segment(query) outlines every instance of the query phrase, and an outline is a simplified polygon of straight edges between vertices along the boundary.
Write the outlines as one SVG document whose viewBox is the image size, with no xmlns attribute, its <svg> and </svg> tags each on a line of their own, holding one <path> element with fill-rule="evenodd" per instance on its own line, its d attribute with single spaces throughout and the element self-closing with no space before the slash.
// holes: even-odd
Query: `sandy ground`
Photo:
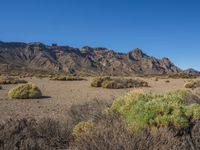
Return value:
<svg viewBox="0 0 200 150">
<path fill-rule="evenodd" d="M 12 100 L 8 98 L 7 94 L 9 89 L 17 85 L 2 85 L 3 89 L 0 92 L 0 121 L 11 118 L 33 117 L 38 118 L 49 117 L 63 119 L 67 119 L 67 111 L 72 104 L 77 104 L 95 100 L 110 102 L 114 100 L 115 98 L 124 94 L 128 91 L 134 89 L 112 89 L 94 88 L 90 86 L 90 79 L 87 81 L 50 81 L 46 78 L 42 79 L 36 78 L 27 78 L 26 80 L 35 84 L 40 88 L 42 92 L 45 97 L 43 99 L 23 100 Z M 161 79 L 157 81 L 153 78 L 149 79 L 144 79 L 149 83 L 150 87 L 146 88 L 142 88 L 147 92 L 160 93 L 164 93 L 178 89 L 184 89 L 184 85 L 187 79 Z M 167 80 L 171 81 L 168 83 L 164 82 Z"/>
</svg>

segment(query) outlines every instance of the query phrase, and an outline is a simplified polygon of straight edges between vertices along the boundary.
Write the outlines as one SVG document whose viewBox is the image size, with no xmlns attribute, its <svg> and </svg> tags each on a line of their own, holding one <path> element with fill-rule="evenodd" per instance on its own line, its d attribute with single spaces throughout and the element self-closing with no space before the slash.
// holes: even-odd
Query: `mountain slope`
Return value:
<svg viewBox="0 0 200 150">
<path fill-rule="evenodd" d="M 57 72 L 57 71 L 74 73 L 72 72 L 81 72 L 99 74 L 114 75 L 118 75 L 145 74 L 162 74 L 177 73 L 182 71 L 172 63 L 168 58 L 164 58 L 160 60 L 143 53 L 139 48 L 135 49 L 126 54 L 124 53 L 118 53 L 108 49 L 104 48 L 98 48 L 84 47 L 80 49 L 67 46 L 59 46 L 55 45 L 51 46 L 45 45 L 41 43 L 28 43 L 30 44 L 22 43 L 10 43 L 0 42 L 0 62 L 1 70 L 11 69 L 13 68 L 22 69 L 26 69 L 41 70 Z"/>
</svg>

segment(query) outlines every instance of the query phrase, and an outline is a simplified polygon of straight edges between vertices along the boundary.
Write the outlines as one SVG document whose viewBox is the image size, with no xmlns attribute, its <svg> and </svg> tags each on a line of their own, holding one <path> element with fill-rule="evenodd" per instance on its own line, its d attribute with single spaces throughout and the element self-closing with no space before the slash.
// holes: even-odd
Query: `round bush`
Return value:
<svg viewBox="0 0 200 150">
<path fill-rule="evenodd" d="M 8 94 L 10 98 L 17 99 L 26 99 L 37 98 L 41 98 L 42 94 L 39 88 L 33 84 L 32 84 L 28 83 L 30 84 L 25 84 L 19 85 L 10 90 Z"/>
</svg>

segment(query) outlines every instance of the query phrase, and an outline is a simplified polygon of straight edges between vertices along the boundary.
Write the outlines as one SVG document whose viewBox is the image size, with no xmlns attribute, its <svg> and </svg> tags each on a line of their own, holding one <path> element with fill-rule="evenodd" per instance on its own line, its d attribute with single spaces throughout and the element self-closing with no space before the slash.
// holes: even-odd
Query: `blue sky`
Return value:
<svg viewBox="0 0 200 150">
<path fill-rule="evenodd" d="M 39 41 L 47 44 L 56 43 L 63 45 L 68 45 L 76 47 L 88 46 L 99 47 L 106 47 L 121 52 L 127 52 L 134 48 L 141 48 L 146 53 L 159 58 L 168 57 L 177 65 L 183 69 L 191 67 L 200 70 L 200 63 L 199 59 L 200 55 L 200 0 L 0 0 L 0 14 L 1 18 L 0 25 L 0 40 L 5 41 L 21 41 L 26 42 Z"/>
</svg>

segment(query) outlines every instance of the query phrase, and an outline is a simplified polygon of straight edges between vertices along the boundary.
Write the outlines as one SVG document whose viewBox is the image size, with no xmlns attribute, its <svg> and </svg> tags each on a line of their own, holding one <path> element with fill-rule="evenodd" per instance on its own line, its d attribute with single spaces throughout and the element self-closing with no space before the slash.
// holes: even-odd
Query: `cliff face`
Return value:
<svg viewBox="0 0 200 150">
<path fill-rule="evenodd" d="M 177 73 L 182 71 L 172 63 L 170 61 L 168 58 L 158 59 L 151 57 L 144 53 L 138 48 L 133 50 L 126 54 L 124 53 L 118 53 L 108 49 L 104 48 L 98 48 L 84 47 L 80 49 L 74 48 L 67 46 L 56 46 L 58 45 L 48 46 L 41 43 L 28 43 L 30 44 L 22 43 L 10 43 L 0 42 L 0 63 L 1 69 L 12 68 L 16 68 L 20 69 L 24 68 L 36 70 L 55 71 L 71 72 L 80 72 L 100 74 L 114 75 L 118 75 L 147 74 L 162 74 Z"/>
</svg>

